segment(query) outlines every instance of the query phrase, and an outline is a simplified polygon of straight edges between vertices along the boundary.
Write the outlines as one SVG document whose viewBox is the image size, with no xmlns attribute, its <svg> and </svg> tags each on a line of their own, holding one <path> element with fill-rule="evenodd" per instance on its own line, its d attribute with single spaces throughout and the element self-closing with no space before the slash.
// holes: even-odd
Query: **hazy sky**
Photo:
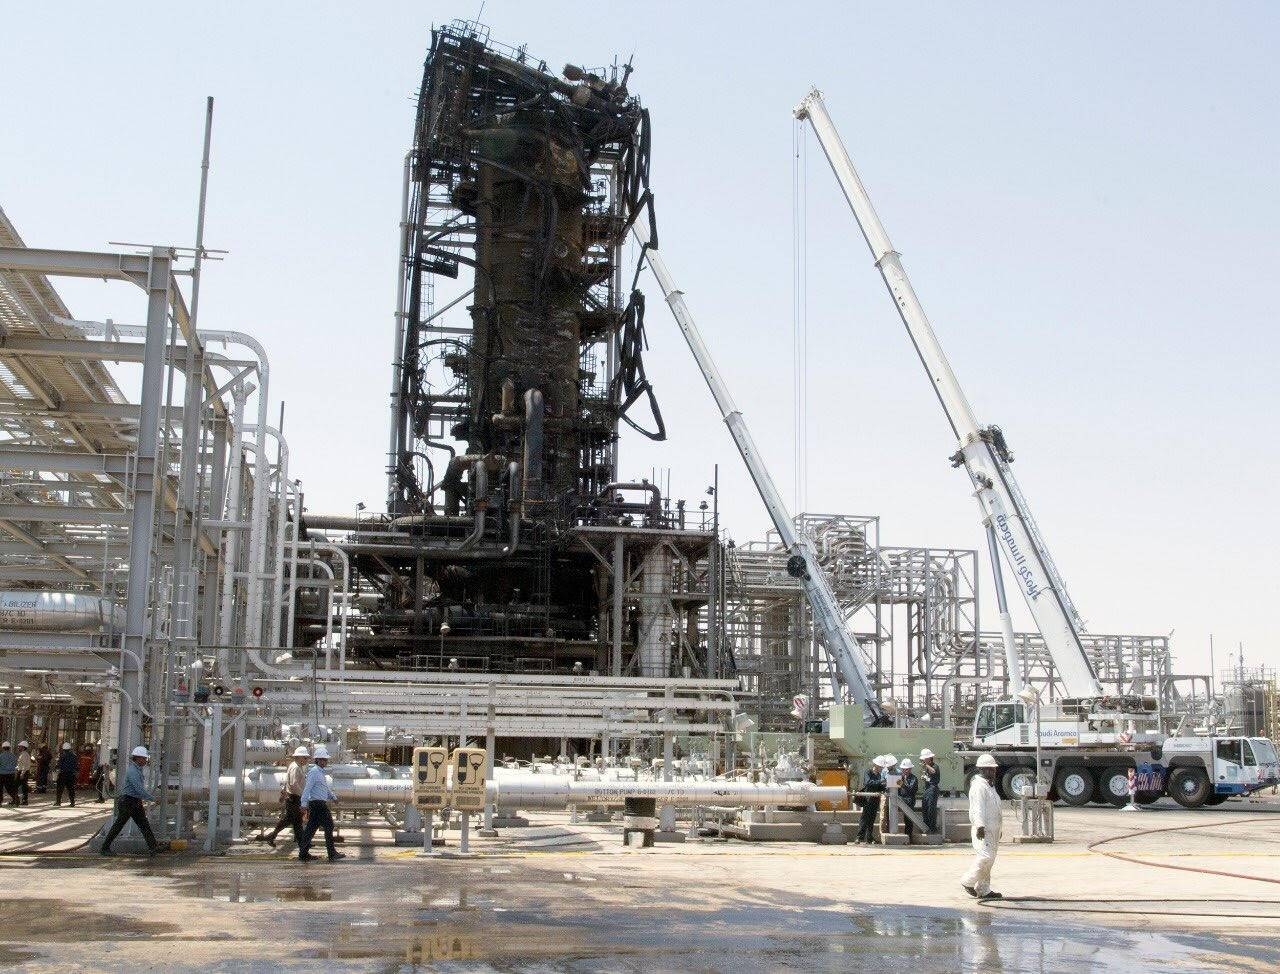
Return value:
<svg viewBox="0 0 1280 974">
<path fill-rule="evenodd" d="M 1277 69 L 1280 9 L 1268 4 L 541 3 L 488 1 L 483 14 L 495 37 L 559 65 L 635 58 L 633 87 L 654 115 L 654 177 L 663 251 L 785 492 L 792 486 L 792 105 L 818 85 L 980 418 L 1002 425 L 1017 455 L 1016 471 L 1091 631 L 1169 633 L 1187 669 L 1205 667 L 1209 632 L 1217 634 L 1219 665 L 1241 640 L 1249 662 L 1277 663 L 1277 350 L 1274 304 L 1280 218 Z M 207 273 L 201 324 L 254 332 L 272 353 L 272 398 L 287 400 L 286 432 L 311 511 L 382 507 L 400 178 L 430 25 L 477 14 L 475 3 L 129 4 L 10 5 L 6 12 L 0 202 L 31 245 L 102 249 L 108 241 L 191 244 L 205 95 L 217 98 L 207 243 L 231 254 Z M 948 467 L 952 435 L 813 138 L 808 143 L 809 510 L 881 515 L 885 543 L 976 548 L 984 541 L 964 474 Z M 623 439 L 624 474 L 671 468 L 673 494 L 697 499 L 720 463 L 724 520 L 738 540 L 759 537 L 767 520 L 656 288 L 650 282 L 649 368 L 672 434 L 667 444 Z M 65 282 L 58 286 L 79 317 L 140 320 L 141 298 L 117 285 Z M 985 623 L 996 623 L 988 585 Z"/>
</svg>

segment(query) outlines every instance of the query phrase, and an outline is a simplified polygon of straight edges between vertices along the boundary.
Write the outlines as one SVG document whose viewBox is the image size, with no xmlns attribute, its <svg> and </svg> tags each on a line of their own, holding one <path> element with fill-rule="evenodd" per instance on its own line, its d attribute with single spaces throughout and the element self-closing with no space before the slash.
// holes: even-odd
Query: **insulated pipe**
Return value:
<svg viewBox="0 0 1280 974">
<path fill-rule="evenodd" d="M 654 799 L 660 804 L 682 807 L 713 805 L 735 807 L 807 807 L 822 801 L 835 803 L 847 800 L 848 790 L 840 786 L 821 786 L 806 782 L 770 784 L 718 780 L 629 782 L 625 781 L 578 781 L 551 775 L 490 779 L 486 784 L 487 801 L 498 807 L 526 809 L 562 809 L 570 806 L 621 805 L 629 798 Z M 366 807 L 387 804 L 406 804 L 411 800 L 412 782 L 407 778 L 328 778 L 341 807 Z M 244 801 L 275 806 L 287 774 L 282 769 L 246 769 L 242 784 Z M 230 799 L 237 784 L 233 775 L 219 776 L 218 789 L 220 796 Z M 203 788 L 189 788 L 193 798 L 206 793 Z"/>
<path fill-rule="evenodd" d="M 471 470 L 472 503 L 474 520 L 472 530 L 459 546 L 457 551 L 467 551 L 474 547 L 482 538 L 484 533 L 488 503 L 488 475 L 485 461 L 481 459 L 473 464 Z"/>
<path fill-rule="evenodd" d="M 520 486 L 520 465 L 515 461 L 510 461 L 507 468 L 509 517 L 510 521 L 508 548 L 505 553 L 509 555 L 514 554 L 518 546 L 522 513 L 522 499 L 519 494 Z"/>
<path fill-rule="evenodd" d="M 253 386 L 237 382 L 231 389 L 233 400 L 232 427 L 229 442 L 231 452 L 229 472 L 227 478 L 227 495 L 224 509 L 227 521 L 239 521 L 243 455 L 242 437 L 246 402 Z M 233 631 L 235 608 L 235 575 L 241 546 L 239 530 L 224 533 L 222 595 L 219 617 L 219 646 L 228 646 L 234 642 Z M 218 674 L 225 676 L 228 661 L 224 650 L 220 649 L 217 658 Z"/>
<path fill-rule="evenodd" d="M 614 482 L 606 485 L 598 494 L 597 500 L 612 500 L 612 495 L 614 491 L 631 490 L 647 491 L 651 497 L 650 504 L 655 518 L 661 515 L 661 492 L 657 485 L 646 482 Z"/>
<path fill-rule="evenodd" d="M 267 426 L 267 433 L 275 438 L 278 446 L 277 475 L 278 490 L 276 534 L 275 540 L 276 556 L 273 583 L 273 609 L 271 613 L 267 645 L 274 647 L 281 646 L 281 630 L 285 548 L 285 527 L 287 519 L 287 501 L 289 462 L 289 451 L 287 442 L 280 430 Z"/>
<path fill-rule="evenodd" d="M 525 504 L 530 500 L 538 501 L 542 499 L 542 491 L 544 452 L 544 400 L 542 392 L 536 389 L 530 389 L 525 392 L 525 427 L 523 461 L 523 495 L 522 500 Z"/>
<path fill-rule="evenodd" d="M 409 218 L 410 192 L 413 151 L 405 154 L 403 167 L 402 194 L 400 217 L 400 260 L 398 265 L 393 356 L 390 397 L 392 403 L 387 467 L 388 481 L 387 510 L 394 509 L 397 491 L 397 464 L 403 440 L 403 419 L 400 407 L 400 393 L 403 365 L 403 349 L 406 327 L 406 311 L 405 307 L 408 272 L 407 267 L 411 224 Z"/>
</svg>

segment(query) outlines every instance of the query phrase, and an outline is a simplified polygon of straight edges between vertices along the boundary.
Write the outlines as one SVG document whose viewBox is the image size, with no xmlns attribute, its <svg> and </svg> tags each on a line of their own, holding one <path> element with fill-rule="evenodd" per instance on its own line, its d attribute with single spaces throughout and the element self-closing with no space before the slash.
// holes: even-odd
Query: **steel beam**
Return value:
<svg viewBox="0 0 1280 974">
<path fill-rule="evenodd" d="M 140 413 L 131 525 L 131 538 L 125 626 L 122 642 L 121 679 L 122 700 L 118 744 L 117 781 L 124 781 L 128 769 L 130 749 L 141 742 L 142 695 L 141 678 L 147 655 L 147 621 L 148 595 L 153 564 L 153 541 L 157 526 L 157 449 L 164 388 L 164 373 L 168 317 L 172 286 L 172 251 L 152 247 L 145 279 L 147 298 L 147 327 L 141 387 Z"/>
<path fill-rule="evenodd" d="M 0 504 L 0 520 L 48 522 L 98 525 L 127 526 L 131 524 L 129 511 L 100 508 L 74 507 L 65 505 L 9 504 Z"/>
<path fill-rule="evenodd" d="M 0 447 L 0 469 L 13 470 L 97 474 L 108 476 L 124 476 L 128 471 L 128 458 L 122 454 L 95 454 L 73 451 L 59 451 L 37 446 L 9 445 Z M 64 482 L 67 488 L 73 489 L 79 486 L 72 482 Z M 51 487 L 56 486 L 53 481 L 49 483 Z"/>
</svg>

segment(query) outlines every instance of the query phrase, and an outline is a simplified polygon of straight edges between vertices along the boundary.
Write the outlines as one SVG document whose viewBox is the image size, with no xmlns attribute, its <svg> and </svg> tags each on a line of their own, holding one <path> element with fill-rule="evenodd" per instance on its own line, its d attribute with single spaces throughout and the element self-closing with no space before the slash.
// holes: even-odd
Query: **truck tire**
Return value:
<svg viewBox="0 0 1280 974">
<path fill-rule="evenodd" d="M 1001 780 L 1001 790 L 1006 800 L 1015 800 L 1022 797 L 1020 791 L 1022 787 L 1035 784 L 1036 776 L 1035 768 L 1024 765 L 1014 765 L 1004 770 Z"/>
<path fill-rule="evenodd" d="M 1200 808 L 1213 794 L 1213 787 L 1207 774 L 1202 768 L 1190 767 L 1183 767 L 1173 770 L 1169 780 L 1168 793 L 1180 805 L 1185 808 Z"/>
<path fill-rule="evenodd" d="M 1081 765 L 1069 765 L 1060 769 L 1055 778 L 1055 786 L 1061 800 L 1071 806 L 1080 807 L 1086 805 L 1093 797 L 1095 786 L 1094 776 L 1088 768 Z"/>
<path fill-rule="evenodd" d="M 1129 799 L 1128 788 L 1128 767 L 1113 766 L 1100 769 L 1098 776 L 1098 784 L 1099 798 L 1102 803 L 1109 804 L 1116 807 L 1121 807 L 1127 804 Z"/>
</svg>

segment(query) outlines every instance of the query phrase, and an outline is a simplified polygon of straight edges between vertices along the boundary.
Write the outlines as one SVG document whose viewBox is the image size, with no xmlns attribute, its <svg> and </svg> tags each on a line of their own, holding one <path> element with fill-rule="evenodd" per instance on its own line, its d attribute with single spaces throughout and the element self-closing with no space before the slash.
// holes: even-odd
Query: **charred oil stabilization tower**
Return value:
<svg viewBox="0 0 1280 974">
<path fill-rule="evenodd" d="M 627 89 L 630 65 L 595 71 L 569 65 L 558 77 L 523 51 L 497 46 L 473 23 L 435 30 L 425 66 L 411 151 L 406 161 L 401 280 L 393 383 L 387 514 L 355 519 L 308 517 L 304 527 L 349 529 L 342 546 L 354 564 L 365 612 L 348 641 L 355 657 L 429 669 L 677 673 L 685 666 L 704 672 L 705 623 L 689 621 L 706 608 L 706 598 L 672 602 L 672 586 L 708 590 L 709 529 L 686 527 L 682 503 L 674 511 L 652 483 L 617 483 L 617 440 L 620 421 L 653 439 L 665 438 L 663 420 L 642 363 L 645 299 L 634 286 L 637 267 L 622 268 L 623 241 L 638 220 L 653 242 L 652 198 L 648 188 L 650 133 L 648 113 Z M 624 590 L 632 573 L 635 598 L 613 593 L 615 573 Z M 437 284 L 452 299 L 436 301 Z"/>
</svg>

